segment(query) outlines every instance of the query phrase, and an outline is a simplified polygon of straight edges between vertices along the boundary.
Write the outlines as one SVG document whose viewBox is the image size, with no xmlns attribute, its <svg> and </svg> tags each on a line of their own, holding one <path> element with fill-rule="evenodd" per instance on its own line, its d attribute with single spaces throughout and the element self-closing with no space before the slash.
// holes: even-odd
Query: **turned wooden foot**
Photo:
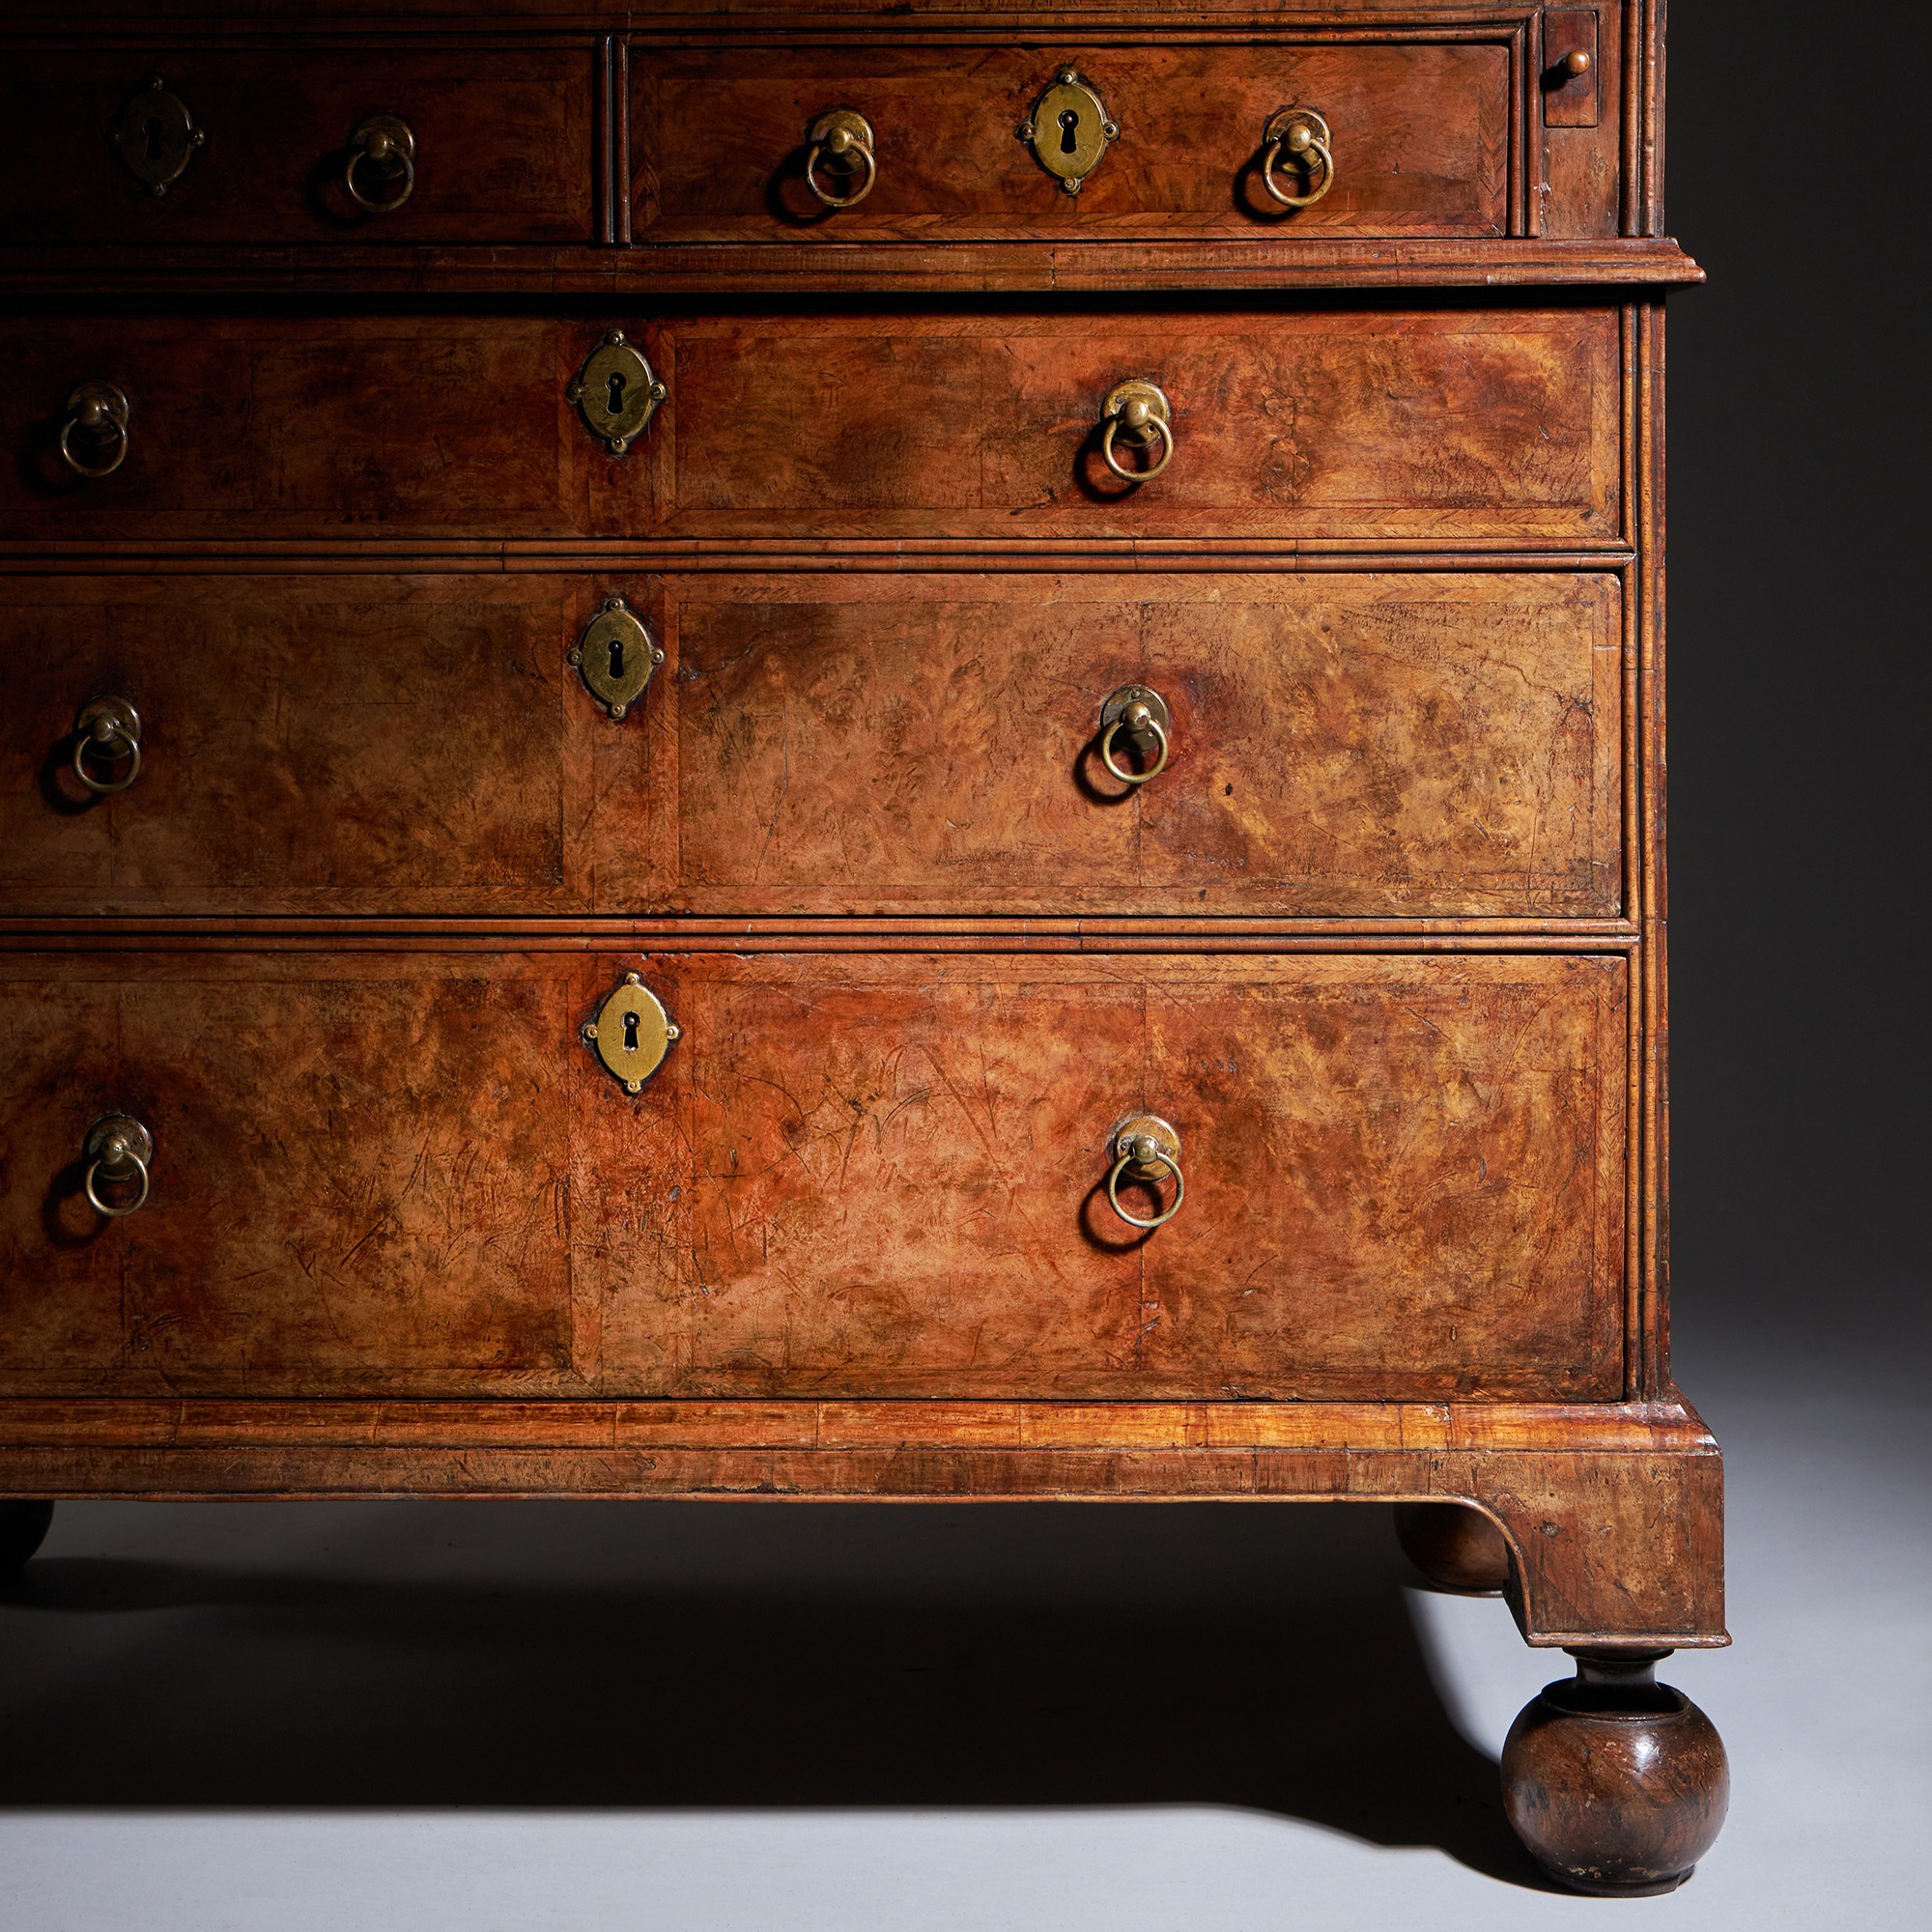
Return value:
<svg viewBox="0 0 1932 1932">
<path fill-rule="evenodd" d="M 1723 1743 L 1706 1716 L 1677 1690 L 1655 1683 L 1655 1664 L 1669 1651 L 1577 1652 L 1577 1676 L 1547 1686 L 1515 1720 L 1504 1747 L 1501 1767 L 1505 1811 L 1522 1842 L 1548 1874 L 1572 1889 L 1601 1895 L 1646 1895 L 1674 1889 L 1715 1840 L 1725 1817 L 1730 1788 Z"/>
<path fill-rule="evenodd" d="M 54 1506 L 50 1500 L 0 1500 L 0 1580 L 16 1574 L 40 1548 L 51 1521 Z"/>
<path fill-rule="evenodd" d="M 1397 1537 L 1408 1559 L 1434 1582 L 1447 1589 L 1492 1592 L 1504 1588 L 1509 1577 L 1509 1554 L 1505 1538 L 1492 1520 L 1474 1508 L 1455 1503 L 1406 1503 L 1394 1506 Z"/>
</svg>

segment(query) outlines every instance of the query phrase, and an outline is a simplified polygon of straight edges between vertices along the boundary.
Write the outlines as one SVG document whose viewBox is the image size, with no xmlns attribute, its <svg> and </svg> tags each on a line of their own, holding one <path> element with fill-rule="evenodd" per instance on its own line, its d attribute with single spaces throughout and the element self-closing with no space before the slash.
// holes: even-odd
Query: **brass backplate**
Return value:
<svg viewBox="0 0 1932 1932">
<path fill-rule="evenodd" d="M 613 720 L 621 720 L 645 690 L 665 654 L 642 623 L 630 610 L 623 596 L 611 595 L 606 601 L 568 654 L 568 662 L 578 668 L 586 688 L 605 706 Z"/>
<path fill-rule="evenodd" d="M 1150 715 L 1165 732 L 1172 732 L 1172 721 L 1168 706 L 1158 693 L 1144 685 L 1130 684 L 1119 688 L 1108 696 L 1102 705 L 1100 728 L 1103 735 L 1136 704 L 1145 705 Z M 1151 743 L 1153 734 L 1149 730 L 1129 731 L 1122 734 L 1131 741 Z"/>
<path fill-rule="evenodd" d="M 1075 193 L 1104 156 L 1108 145 L 1121 131 L 1093 87 L 1072 68 L 1063 68 L 1036 102 L 1029 120 L 1018 128 L 1019 137 L 1029 143 L 1040 164 L 1060 181 L 1065 192 Z"/>
<path fill-rule="evenodd" d="M 669 1043 L 679 1037 L 679 1028 L 669 1020 L 663 1006 L 634 971 L 604 1001 L 595 1020 L 582 1029 L 584 1039 L 593 1046 L 606 1067 L 635 1095 L 663 1063 Z"/>
<path fill-rule="evenodd" d="M 181 176 L 206 138 L 185 104 L 166 88 L 162 75 L 153 74 L 145 88 L 127 102 L 109 134 L 128 169 L 157 197 L 166 195 L 169 185 Z"/>
<path fill-rule="evenodd" d="M 1131 1158 L 1134 1144 L 1143 1137 L 1151 1141 L 1167 1160 L 1178 1165 L 1181 1141 L 1177 1130 L 1161 1117 L 1145 1114 L 1126 1117 L 1115 1126 L 1110 1136 L 1114 1157 L 1129 1160 L 1128 1177 L 1139 1179 L 1157 1179 L 1165 1170 L 1156 1162 L 1142 1163 Z"/>
<path fill-rule="evenodd" d="M 576 404 L 590 433 L 606 442 L 611 456 L 623 456 L 632 440 L 643 431 L 668 391 L 643 355 L 627 341 L 622 331 L 612 331 L 592 354 L 566 391 L 567 399 Z"/>
<path fill-rule="evenodd" d="M 101 1178 L 110 1180 L 124 1179 L 133 1172 L 135 1163 L 145 1165 L 153 1161 L 155 1150 L 152 1134 L 144 1124 L 128 1116 L 111 1113 L 97 1122 L 88 1129 L 84 1144 L 83 1158 L 87 1163 L 101 1162 Z M 123 1158 L 110 1162 L 106 1156 L 117 1143 Z"/>
</svg>

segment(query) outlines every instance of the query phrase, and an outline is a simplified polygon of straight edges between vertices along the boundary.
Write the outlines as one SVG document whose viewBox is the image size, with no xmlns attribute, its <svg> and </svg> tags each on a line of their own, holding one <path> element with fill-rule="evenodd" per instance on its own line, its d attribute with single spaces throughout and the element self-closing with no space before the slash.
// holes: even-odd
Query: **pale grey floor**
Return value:
<svg viewBox="0 0 1932 1932">
<path fill-rule="evenodd" d="M 1861 1361 L 1710 1347 L 1679 1367 L 1731 1453 L 1731 1649 L 1666 1666 L 1721 1726 L 1734 1757 L 1735 1805 L 1725 1836 L 1689 1888 L 1658 1902 L 1580 1901 L 1538 1889 L 1498 1819 L 1492 1762 L 1513 1712 L 1554 1668 L 1520 1644 L 1500 1605 L 1409 1590 L 1377 1507 L 883 1509 L 593 1504 L 94 1505 L 65 1508 L 26 1591 L 0 1612 L 0 1925 L 41 1932 L 320 1932 L 643 1928 L 691 1932 L 1273 1932 L 1273 1928 L 1537 1927 L 1618 1916 L 1665 1928 L 1923 1927 L 1932 1921 L 1920 1875 L 1932 1808 L 1932 1566 L 1921 1340 L 1897 1336 Z"/>
</svg>

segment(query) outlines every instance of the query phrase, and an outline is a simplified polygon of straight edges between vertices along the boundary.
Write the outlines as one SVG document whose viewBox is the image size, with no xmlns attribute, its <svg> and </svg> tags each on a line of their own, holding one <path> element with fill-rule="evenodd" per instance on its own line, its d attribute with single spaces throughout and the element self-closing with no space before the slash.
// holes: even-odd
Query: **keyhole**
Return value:
<svg viewBox="0 0 1932 1932">
<path fill-rule="evenodd" d="M 613 683 L 622 680 L 624 673 L 624 644 L 622 639 L 611 639 L 609 647 L 609 675 Z"/>
<path fill-rule="evenodd" d="M 1058 118 L 1062 132 L 1060 150 L 1063 155 L 1073 156 L 1077 150 L 1077 133 L 1080 116 L 1076 110 L 1069 109 L 1062 112 Z"/>
<path fill-rule="evenodd" d="M 622 372 L 613 372 L 607 378 L 608 411 L 613 416 L 621 415 L 623 408 L 623 392 L 627 384 L 627 377 Z"/>
<path fill-rule="evenodd" d="M 146 146 L 146 157 L 151 161 L 158 162 L 162 157 L 164 126 L 159 117 L 149 117 L 144 124 L 143 130 Z"/>
<path fill-rule="evenodd" d="M 639 1048 L 638 1038 L 639 1020 L 638 1013 L 632 1012 L 623 1015 L 624 1031 L 624 1047 L 627 1052 L 635 1052 Z"/>
</svg>

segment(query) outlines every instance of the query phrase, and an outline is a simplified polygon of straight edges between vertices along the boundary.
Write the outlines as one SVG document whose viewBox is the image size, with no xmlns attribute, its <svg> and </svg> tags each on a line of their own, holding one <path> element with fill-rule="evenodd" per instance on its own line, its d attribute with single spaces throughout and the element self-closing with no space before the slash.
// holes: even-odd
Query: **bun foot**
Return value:
<svg viewBox="0 0 1932 1932">
<path fill-rule="evenodd" d="M 1675 1889 L 1714 1842 L 1726 1815 L 1730 1781 L 1724 1747 L 1712 1722 L 1680 1690 L 1655 1683 L 1655 1665 L 1668 1651 L 1577 1653 L 1577 1676 L 1549 1685 L 1518 1716 L 1505 1744 L 1501 1764 L 1505 1810 L 1517 1834 L 1546 1872 L 1570 1889 L 1599 1895 L 1649 1895 Z"/>
<path fill-rule="evenodd" d="M 1395 1532 L 1406 1554 L 1414 1566 L 1440 1587 L 1463 1591 L 1499 1591 L 1508 1583 L 1510 1559 L 1507 1545 L 1499 1527 L 1479 1510 L 1458 1503 L 1406 1503 L 1395 1505 Z"/>
<path fill-rule="evenodd" d="M 0 1580 L 16 1575 L 39 1548 L 50 1525 L 54 1507 L 50 1500 L 0 1500 Z"/>
</svg>

